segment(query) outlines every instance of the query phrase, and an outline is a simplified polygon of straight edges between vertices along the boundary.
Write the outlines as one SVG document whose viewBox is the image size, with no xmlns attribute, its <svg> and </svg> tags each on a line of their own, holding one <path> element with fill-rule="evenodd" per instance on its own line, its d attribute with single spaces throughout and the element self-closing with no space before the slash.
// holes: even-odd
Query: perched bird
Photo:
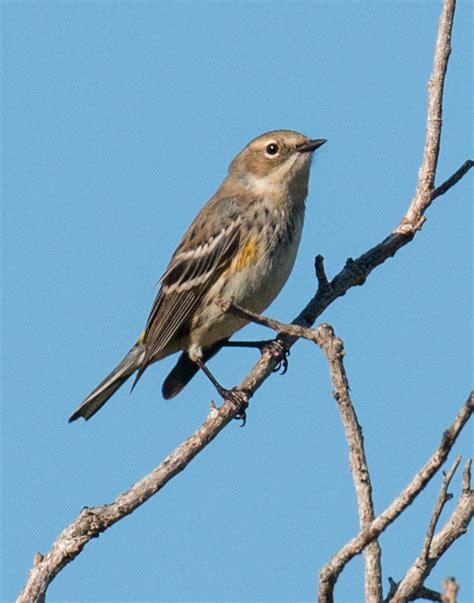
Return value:
<svg viewBox="0 0 474 603">
<path fill-rule="evenodd" d="M 93 416 L 130 376 L 136 373 L 135 384 L 149 365 L 175 352 L 182 351 L 177 363 L 163 383 L 162 392 L 165 399 L 175 397 L 200 369 L 213 379 L 204 363 L 222 348 L 233 334 L 245 325 L 246 321 L 229 313 L 224 313 L 215 303 L 216 299 L 230 299 L 244 308 L 260 313 L 274 300 L 287 280 L 294 264 L 302 232 L 312 153 L 327 141 L 323 139 L 313 140 L 295 131 L 277 130 L 256 137 L 237 155 L 230 165 L 227 176 L 215 194 L 201 210 L 184 235 L 160 281 L 160 287 L 143 333 L 122 361 L 84 401 L 68 420 L 73 421 L 81 417 L 87 420 Z"/>
</svg>

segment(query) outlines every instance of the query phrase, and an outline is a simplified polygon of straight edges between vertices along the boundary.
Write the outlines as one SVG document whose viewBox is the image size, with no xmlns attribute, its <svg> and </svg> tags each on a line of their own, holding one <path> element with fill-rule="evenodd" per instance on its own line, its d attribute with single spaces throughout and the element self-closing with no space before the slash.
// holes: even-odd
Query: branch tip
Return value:
<svg viewBox="0 0 474 603">
<path fill-rule="evenodd" d="M 441 599 L 442 603 L 457 603 L 457 595 L 459 590 L 459 586 L 456 581 L 455 577 L 447 577 L 443 582 L 442 586 L 444 590 L 444 593 Z"/>
<path fill-rule="evenodd" d="M 315 259 L 315 273 L 317 278 L 318 284 L 318 291 L 322 293 L 330 289 L 330 284 L 328 280 L 324 265 L 324 258 L 322 255 L 318 254 Z"/>
</svg>

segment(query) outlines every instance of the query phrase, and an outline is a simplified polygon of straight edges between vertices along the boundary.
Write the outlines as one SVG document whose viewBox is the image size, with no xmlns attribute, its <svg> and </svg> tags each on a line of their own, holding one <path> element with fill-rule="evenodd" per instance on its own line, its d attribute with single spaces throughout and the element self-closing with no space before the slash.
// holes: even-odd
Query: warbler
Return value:
<svg viewBox="0 0 474 603">
<path fill-rule="evenodd" d="M 247 323 L 244 319 L 222 311 L 215 302 L 219 299 L 231 299 L 241 307 L 260 313 L 274 300 L 286 282 L 294 264 L 302 233 L 312 153 L 325 143 L 325 139 L 313 139 L 291 130 L 276 130 L 264 134 L 250 141 L 230 164 L 227 176 L 215 194 L 200 211 L 182 238 L 159 282 L 160 286 L 143 333 L 122 361 L 92 392 L 72 415 L 69 422 L 82 417 L 88 421 L 130 376 L 136 373 L 135 384 L 149 365 L 173 353 L 182 352 L 177 363 L 163 383 L 162 392 L 165 400 L 176 396 L 201 368 L 213 379 L 205 363 L 226 344 L 231 336 Z"/>
</svg>

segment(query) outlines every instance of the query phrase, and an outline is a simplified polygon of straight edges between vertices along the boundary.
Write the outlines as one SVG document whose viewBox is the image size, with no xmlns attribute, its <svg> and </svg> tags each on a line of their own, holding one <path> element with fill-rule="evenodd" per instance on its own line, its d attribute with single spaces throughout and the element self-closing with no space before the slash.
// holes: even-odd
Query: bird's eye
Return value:
<svg viewBox="0 0 474 603">
<path fill-rule="evenodd" d="M 275 143 L 271 143 L 267 145 L 266 150 L 266 154 L 272 156 L 276 155 L 279 151 L 279 146 Z"/>
</svg>

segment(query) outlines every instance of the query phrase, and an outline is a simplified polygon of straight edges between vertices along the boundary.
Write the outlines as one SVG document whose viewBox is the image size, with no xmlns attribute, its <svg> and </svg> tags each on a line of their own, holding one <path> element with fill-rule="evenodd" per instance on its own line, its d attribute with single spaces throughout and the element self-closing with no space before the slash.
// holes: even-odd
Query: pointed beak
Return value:
<svg viewBox="0 0 474 603">
<path fill-rule="evenodd" d="M 326 143 L 328 141 L 325 139 L 316 139 L 314 140 L 309 140 L 299 145 L 296 150 L 303 153 L 309 152 L 313 152 L 320 147 Z"/>
</svg>

